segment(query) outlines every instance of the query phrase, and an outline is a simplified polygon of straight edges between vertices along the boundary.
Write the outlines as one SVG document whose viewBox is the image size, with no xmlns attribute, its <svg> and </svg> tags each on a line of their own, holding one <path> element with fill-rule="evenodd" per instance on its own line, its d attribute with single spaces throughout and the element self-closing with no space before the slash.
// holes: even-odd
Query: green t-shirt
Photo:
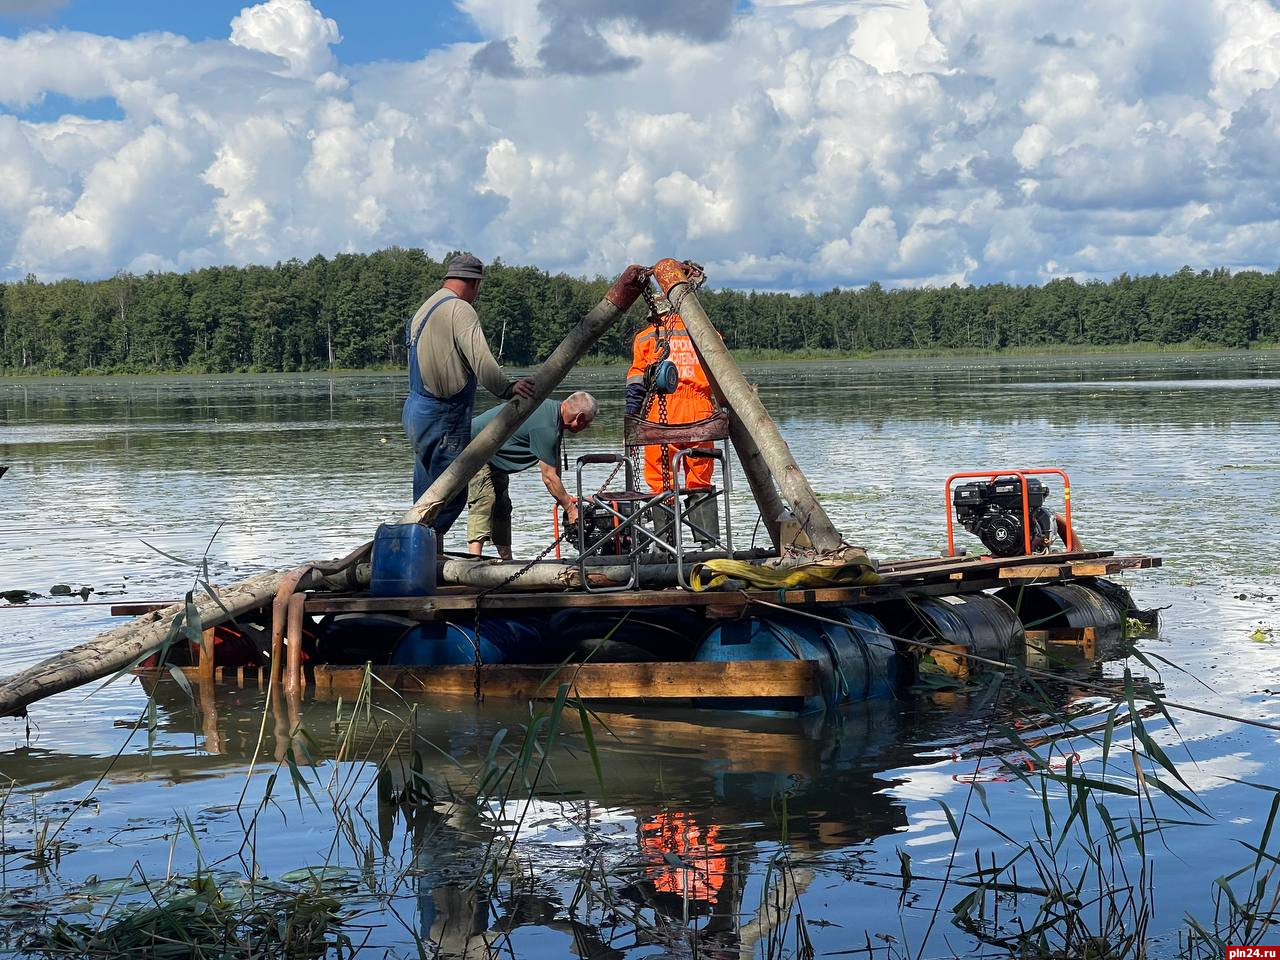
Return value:
<svg viewBox="0 0 1280 960">
<path fill-rule="evenodd" d="M 541 462 L 553 467 L 558 465 L 562 428 L 560 420 L 560 401 L 548 399 L 542 402 L 498 451 L 489 463 L 493 468 L 510 473 L 518 472 L 532 467 Z M 500 404 L 472 419 L 471 433 L 473 438 L 497 415 L 504 405 Z"/>
</svg>

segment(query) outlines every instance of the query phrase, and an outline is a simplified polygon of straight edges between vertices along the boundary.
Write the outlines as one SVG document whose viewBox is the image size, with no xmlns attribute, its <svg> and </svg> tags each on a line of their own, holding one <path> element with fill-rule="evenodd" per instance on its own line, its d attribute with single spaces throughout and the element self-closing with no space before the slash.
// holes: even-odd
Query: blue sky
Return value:
<svg viewBox="0 0 1280 960">
<path fill-rule="evenodd" d="M 0 0 L 0 36 L 15 37 L 32 30 L 72 30 L 123 38 L 153 31 L 168 31 L 196 40 L 224 40 L 228 35 L 230 22 L 247 4 L 242 0 L 189 0 L 185 2 L 169 0 L 129 0 L 125 2 L 102 0 L 71 0 L 65 3 L 18 2 L 16 10 L 7 10 Z M 343 64 L 354 65 L 382 60 L 402 61 L 420 58 L 431 50 L 460 41 L 478 41 L 482 38 L 473 21 L 449 0 L 321 0 L 316 8 L 340 23 L 342 39 L 336 50 Z M 16 114 L 24 119 L 43 123 L 71 112 L 94 119 L 121 119 L 121 110 L 110 96 L 79 101 L 53 92 Z"/>
<path fill-rule="evenodd" d="M 169 31 L 195 39 L 226 39 L 230 20 L 248 5 L 244 0 L 71 0 L 63 5 L 18 3 L 19 12 L 5 12 L 5 4 L 0 1 L 0 35 L 14 37 L 27 30 L 48 28 L 74 30 L 125 38 L 148 31 Z M 323 0 L 315 5 L 322 13 L 339 21 L 343 39 L 339 50 L 343 62 L 351 64 L 380 60 L 405 60 L 418 58 L 429 50 L 461 40 L 481 40 L 474 23 L 449 0 Z M 37 6 L 36 10 L 21 11 L 21 7 Z"/>
<path fill-rule="evenodd" d="M 1280 0 L 1080 0 L 1026 4 L 988 0 L 451 0 L 199 2 L 0 0 L 0 282 L 33 272 L 46 278 L 256 262 L 412 244 L 437 255 L 455 248 L 577 274 L 614 274 L 627 264 L 673 255 L 703 261 L 718 284 L 767 288 L 1045 281 L 1221 266 L 1275 270 L 1280 233 Z"/>
</svg>

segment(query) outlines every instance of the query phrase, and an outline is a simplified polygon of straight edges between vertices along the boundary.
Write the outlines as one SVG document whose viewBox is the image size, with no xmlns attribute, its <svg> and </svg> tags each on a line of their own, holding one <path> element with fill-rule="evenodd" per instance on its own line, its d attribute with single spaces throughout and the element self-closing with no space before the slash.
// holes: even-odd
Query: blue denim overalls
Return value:
<svg viewBox="0 0 1280 960">
<path fill-rule="evenodd" d="M 468 444 L 471 438 L 471 421 L 477 382 L 474 372 L 470 373 L 466 384 L 459 392 L 448 398 L 438 398 L 428 390 L 423 382 L 417 359 L 417 347 L 421 336 L 436 309 L 457 297 L 451 295 L 442 299 L 429 310 L 416 331 L 409 331 L 409 390 L 403 409 L 402 424 L 415 452 L 413 492 L 415 502 L 445 470 Z M 442 538 L 459 516 L 466 503 L 466 488 L 438 512 L 430 525 Z"/>
</svg>

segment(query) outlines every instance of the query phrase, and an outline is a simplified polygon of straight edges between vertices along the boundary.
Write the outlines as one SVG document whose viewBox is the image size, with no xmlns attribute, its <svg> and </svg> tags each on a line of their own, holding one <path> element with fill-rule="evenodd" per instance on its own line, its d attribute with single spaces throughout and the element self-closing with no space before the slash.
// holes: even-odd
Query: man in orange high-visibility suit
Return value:
<svg viewBox="0 0 1280 960">
<path fill-rule="evenodd" d="M 661 344 L 664 340 L 670 348 L 668 359 L 675 364 L 679 375 L 678 386 L 674 392 L 666 396 L 666 422 L 670 424 L 687 424 L 712 416 L 715 407 L 710 386 L 683 321 L 664 298 L 656 298 L 656 315 L 634 338 L 632 364 L 627 374 L 626 411 L 629 415 L 641 415 L 645 399 L 645 370 L 662 356 Z M 665 479 L 663 465 L 663 445 L 647 445 L 644 457 L 644 477 L 653 492 L 671 488 L 672 479 L 669 459 Z M 712 485 L 713 461 L 708 458 L 684 458 L 683 463 L 685 476 L 683 485 L 688 488 L 706 488 Z M 660 423 L 661 399 L 655 391 L 650 397 L 642 416 L 647 420 Z M 667 457 L 673 458 L 680 449 L 714 447 L 710 441 L 690 444 L 670 444 L 665 446 Z"/>
</svg>

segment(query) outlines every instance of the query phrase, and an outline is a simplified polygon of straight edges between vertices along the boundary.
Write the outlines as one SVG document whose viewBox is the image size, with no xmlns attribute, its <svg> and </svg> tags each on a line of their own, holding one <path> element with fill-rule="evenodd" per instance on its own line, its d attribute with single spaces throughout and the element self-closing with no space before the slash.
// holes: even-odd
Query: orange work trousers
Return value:
<svg viewBox="0 0 1280 960">
<path fill-rule="evenodd" d="M 687 424 L 710 417 L 715 411 L 710 397 L 700 391 L 682 388 L 667 397 L 667 423 L 672 424 Z M 677 452 L 683 449 L 714 448 L 714 443 L 708 442 L 665 445 L 667 455 L 670 480 L 664 484 L 663 469 L 663 445 L 647 445 L 644 449 L 644 478 L 653 493 L 671 488 L 671 481 L 678 481 L 669 467 Z M 711 487 L 715 461 L 711 459 L 686 457 L 683 461 L 683 487 L 696 489 Z M 656 421 L 659 417 L 657 397 L 653 399 L 647 418 Z"/>
</svg>

